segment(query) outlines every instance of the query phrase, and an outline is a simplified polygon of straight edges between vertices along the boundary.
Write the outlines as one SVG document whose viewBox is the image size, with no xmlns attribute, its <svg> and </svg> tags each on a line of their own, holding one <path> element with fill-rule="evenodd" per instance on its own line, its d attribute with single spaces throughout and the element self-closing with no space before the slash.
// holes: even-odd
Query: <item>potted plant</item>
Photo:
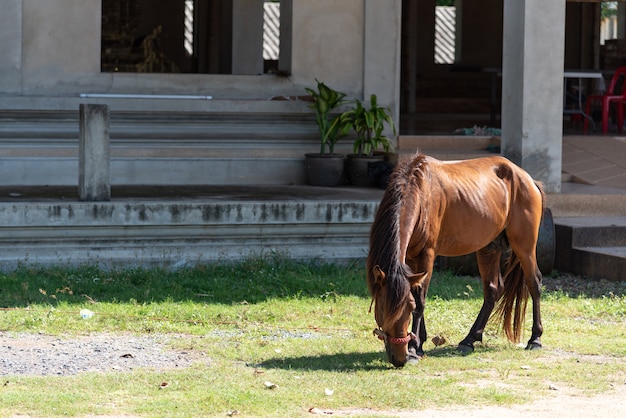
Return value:
<svg viewBox="0 0 626 418">
<path fill-rule="evenodd" d="M 341 105 L 347 102 L 344 99 L 346 95 L 331 88 L 316 79 L 318 89 L 304 88 L 313 100 L 309 107 L 315 111 L 315 120 L 318 127 L 320 138 L 320 153 L 305 153 L 305 175 L 309 184 L 319 186 L 338 186 L 343 178 L 345 156 L 334 152 L 334 147 L 337 141 L 349 133 L 351 125 L 343 123 L 341 119 L 341 114 L 333 112 Z"/>
<path fill-rule="evenodd" d="M 384 160 L 385 154 L 376 151 L 390 152 L 393 148 L 390 139 L 384 135 L 385 127 L 389 127 L 395 136 L 396 132 L 394 122 L 388 109 L 378 106 L 376 94 L 371 94 L 370 99 L 370 105 L 368 109 L 359 99 L 355 100 L 355 107 L 341 114 L 341 123 L 350 125 L 356 133 L 353 150 L 354 154 L 348 155 L 347 169 L 350 181 L 353 185 L 364 186 L 369 186 L 368 166 L 370 162 Z"/>
</svg>

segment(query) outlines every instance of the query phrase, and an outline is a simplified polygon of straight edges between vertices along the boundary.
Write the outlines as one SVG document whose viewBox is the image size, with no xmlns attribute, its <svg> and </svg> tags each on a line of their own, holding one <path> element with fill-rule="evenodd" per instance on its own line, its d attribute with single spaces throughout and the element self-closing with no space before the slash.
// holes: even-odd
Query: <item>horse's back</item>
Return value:
<svg viewBox="0 0 626 418">
<path fill-rule="evenodd" d="M 542 201 L 542 189 L 540 183 L 536 182 L 529 173 L 503 156 L 491 156 L 466 160 L 444 161 L 438 160 L 432 157 L 427 158 L 432 167 L 439 166 L 442 171 L 447 173 L 450 178 L 458 181 L 459 186 L 464 184 L 463 180 L 469 180 L 476 184 L 483 182 L 483 177 L 504 183 L 509 186 L 513 199 L 526 198 L 526 197 L 534 203 Z M 520 195 L 513 192 L 524 192 Z"/>
<path fill-rule="evenodd" d="M 437 247 L 442 255 L 457 255 L 475 251 L 493 240 L 509 225 L 513 224 L 533 229 L 538 228 L 543 208 L 542 191 L 528 173 L 504 157 L 492 156 L 468 160 L 454 161 L 442 161 L 432 158 L 428 159 L 433 192 L 432 199 L 439 208 L 433 212 L 441 214 L 438 223 L 439 235 Z"/>
</svg>

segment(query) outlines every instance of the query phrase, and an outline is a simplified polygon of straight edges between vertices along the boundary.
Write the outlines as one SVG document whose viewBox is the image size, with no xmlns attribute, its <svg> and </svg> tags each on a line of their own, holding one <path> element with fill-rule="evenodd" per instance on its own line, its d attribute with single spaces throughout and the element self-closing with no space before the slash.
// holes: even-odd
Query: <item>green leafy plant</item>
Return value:
<svg viewBox="0 0 626 418">
<path fill-rule="evenodd" d="M 387 152 L 393 149 L 391 142 L 384 134 L 385 125 L 390 127 L 394 135 L 396 132 L 394 123 L 390 113 L 389 109 L 378 106 L 377 101 L 377 96 L 373 93 L 370 97 L 370 107 L 366 108 L 360 100 L 355 100 L 355 107 L 347 111 L 342 114 L 340 124 L 344 126 L 349 125 L 353 128 L 356 133 L 356 138 L 354 144 L 354 154 L 372 156 L 374 151 L 381 148 Z"/>
<path fill-rule="evenodd" d="M 316 122 L 320 133 L 320 153 L 325 155 L 327 147 L 329 155 L 333 153 L 336 142 L 341 138 L 347 136 L 352 126 L 341 123 L 340 114 L 333 115 L 333 111 L 341 105 L 348 102 L 344 99 L 346 94 L 332 89 L 322 82 L 316 80 L 317 84 L 317 90 L 309 88 L 304 88 L 314 101 L 309 107 L 314 110 Z"/>
</svg>

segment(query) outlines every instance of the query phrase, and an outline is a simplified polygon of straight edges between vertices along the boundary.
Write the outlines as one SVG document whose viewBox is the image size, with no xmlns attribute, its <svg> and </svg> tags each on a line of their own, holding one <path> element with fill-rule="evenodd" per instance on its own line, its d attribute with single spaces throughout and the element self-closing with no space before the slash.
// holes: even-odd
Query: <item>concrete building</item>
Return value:
<svg viewBox="0 0 626 418">
<path fill-rule="evenodd" d="M 0 34 L 0 185 L 74 185 L 78 177 L 78 113 L 80 104 L 107 104 L 111 113 L 111 183 L 116 184 L 303 184 L 303 153 L 318 150 L 313 118 L 306 102 L 298 99 L 318 79 L 354 98 L 365 99 L 375 92 L 381 104 L 390 108 L 402 132 L 415 133 L 400 117 L 447 112 L 458 106 L 489 110 L 494 78 L 503 135 L 503 153 L 546 184 L 548 191 L 559 192 L 564 68 L 601 68 L 599 46 L 590 41 L 599 31 L 598 3 L 534 0 L 486 0 L 479 2 L 456 1 L 455 63 L 435 62 L 435 0 L 280 0 L 280 54 L 276 63 L 263 59 L 263 0 L 1 0 Z M 338 149 L 349 153 L 352 144 L 344 141 Z"/>
</svg>

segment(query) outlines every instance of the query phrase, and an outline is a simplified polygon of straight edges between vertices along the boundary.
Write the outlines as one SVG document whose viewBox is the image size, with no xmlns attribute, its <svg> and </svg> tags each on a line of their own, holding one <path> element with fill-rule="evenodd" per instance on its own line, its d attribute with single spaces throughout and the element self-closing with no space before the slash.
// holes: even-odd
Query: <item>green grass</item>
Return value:
<svg viewBox="0 0 626 418">
<path fill-rule="evenodd" d="M 508 343 L 494 324 L 489 324 L 484 341 L 471 356 L 457 356 L 453 346 L 464 337 L 483 303 L 479 279 L 438 272 L 432 282 L 426 309 L 426 319 L 430 336 L 443 335 L 449 343 L 437 348 L 429 341 L 424 345 L 428 356 L 417 365 L 394 370 L 385 360 L 382 345 L 372 334 L 374 323 L 361 265 L 342 267 L 333 265 L 296 263 L 278 257 L 199 266 L 174 272 L 162 269 L 105 271 L 92 267 L 43 269 L 24 266 L 0 276 L 0 331 L 53 334 L 65 338 L 96 333 L 176 334 L 169 348 L 198 354 L 199 361 L 190 367 L 173 370 L 138 369 L 128 373 L 86 373 L 67 377 L 3 376 L 4 385 L 0 387 L 0 415 L 67 416 L 103 415 L 159 416 L 225 416 L 235 411 L 244 416 L 308 416 L 308 408 L 331 409 L 371 408 L 383 415 L 385 411 L 455 405 L 504 405 L 529 401 L 548 394 L 550 383 L 589 395 L 604 391 L 626 380 L 626 298 L 623 285 L 617 283 L 614 290 L 592 295 L 566 289 L 544 292 L 542 310 L 544 321 L 544 350 L 529 352 Z M 78 312 L 85 307 L 96 313 L 92 319 L 83 320 Z M 266 389 L 266 380 L 279 385 L 277 389 Z"/>
</svg>

